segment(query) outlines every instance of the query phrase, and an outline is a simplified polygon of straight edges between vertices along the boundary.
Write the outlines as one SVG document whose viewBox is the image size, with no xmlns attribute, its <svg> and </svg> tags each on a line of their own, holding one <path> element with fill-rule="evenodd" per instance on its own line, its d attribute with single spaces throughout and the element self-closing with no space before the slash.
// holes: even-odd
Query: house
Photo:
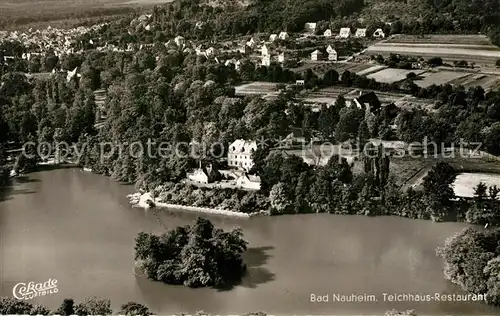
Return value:
<svg viewBox="0 0 500 316">
<path fill-rule="evenodd" d="M 184 37 L 180 36 L 176 36 L 178 37 L 175 37 L 174 41 L 177 46 L 180 47 L 184 45 L 185 41 Z"/>
<path fill-rule="evenodd" d="M 246 42 L 246 45 L 251 48 L 254 49 L 257 45 L 256 39 L 255 41 L 254 38 L 251 38 L 250 40 Z"/>
<path fill-rule="evenodd" d="M 364 93 L 360 90 L 360 96 L 356 98 L 354 98 L 353 102 L 358 108 L 363 109 L 370 113 L 374 113 L 379 111 L 381 107 L 381 103 L 380 101 L 374 92 Z"/>
<path fill-rule="evenodd" d="M 242 54 L 245 55 L 250 54 L 252 50 L 252 48 L 251 47 L 247 45 L 242 45 L 244 46 L 239 47 L 238 51 Z"/>
<path fill-rule="evenodd" d="M 71 78 L 74 78 L 76 74 L 77 76 L 77 68 L 76 68 L 72 71 L 68 71 L 67 76 L 67 82 L 69 82 L 73 79 Z"/>
<path fill-rule="evenodd" d="M 379 28 L 373 33 L 373 37 L 381 38 L 385 38 L 385 34 L 381 28 Z"/>
<path fill-rule="evenodd" d="M 237 60 L 233 58 L 234 59 L 230 59 L 225 61 L 225 65 L 226 67 L 230 65 L 234 65 L 235 69 L 235 70 L 239 70 L 241 66 L 241 62 L 238 60 L 237 62 Z"/>
<path fill-rule="evenodd" d="M 311 60 L 313 61 L 317 61 L 321 60 L 322 56 L 322 54 L 319 50 L 315 50 L 315 51 L 311 53 Z"/>
<path fill-rule="evenodd" d="M 197 21 L 195 25 L 196 28 L 198 29 L 202 29 L 202 28 L 205 24 L 205 23 L 201 21 Z"/>
<path fill-rule="evenodd" d="M 330 61 L 337 61 L 337 53 L 335 49 L 330 45 L 327 47 L 328 59 Z"/>
<path fill-rule="evenodd" d="M 343 27 L 345 28 L 341 28 L 339 33 L 339 37 L 342 38 L 349 38 L 351 35 L 351 29 L 348 27 Z"/>
<path fill-rule="evenodd" d="M 278 35 L 276 34 L 271 34 L 269 38 L 270 43 L 271 42 L 274 42 L 278 37 Z"/>
<path fill-rule="evenodd" d="M 305 25 L 304 29 L 309 32 L 314 33 L 316 31 L 317 23 L 307 22 L 309 23 L 305 23 Z"/>
<path fill-rule="evenodd" d="M 288 33 L 286 32 L 281 32 L 279 35 L 279 39 L 283 40 L 287 40 L 289 37 Z"/>
<path fill-rule="evenodd" d="M 230 167 L 234 167 L 245 170 L 250 170 L 254 164 L 253 162 L 252 155 L 255 150 L 257 150 L 257 141 L 250 141 L 239 139 L 233 142 L 229 147 L 228 156 L 227 160 Z"/>
<path fill-rule="evenodd" d="M 331 29 L 328 29 L 322 34 L 326 37 L 330 37 L 332 36 L 332 32 Z"/>
<path fill-rule="evenodd" d="M 205 52 L 205 55 L 208 57 L 213 56 L 215 53 L 215 49 L 212 47 L 208 48 Z"/>
<path fill-rule="evenodd" d="M 259 176 L 250 175 L 246 174 L 243 174 L 243 175 L 236 179 L 236 184 L 239 188 L 243 189 L 252 190 L 260 190 L 261 186 L 261 180 Z"/>
<path fill-rule="evenodd" d="M 362 38 L 366 37 L 366 30 L 368 29 L 364 28 L 358 28 L 355 33 L 355 37 L 358 38 Z"/>
<path fill-rule="evenodd" d="M 194 170 L 193 172 L 187 173 L 187 176 L 188 180 L 199 183 L 207 184 L 216 181 L 220 176 L 220 175 L 210 164 L 210 166 L 206 168 L 202 168 L 200 162 L 200 167 Z"/>
<path fill-rule="evenodd" d="M 294 83 L 298 86 L 304 86 L 305 84 L 305 80 L 296 80 L 296 83 Z"/>
<path fill-rule="evenodd" d="M 269 56 L 270 54 L 269 47 L 268 49 L 267 45 L 264 44 L 261 49 L 261 52 L 263 57 L 265 56 Z"/>
<path fill-rule="evenodd" d="M 281 52 L 278 56 L 278 62 L 280 63 L 284 63 L 286 60 L 285 56 L 285 52 Z"/>
<path fill-rule="evenodd" d="M 271 62 L 271 58 L 268 54 L 267 56 L 263 56 L 262 59 L 261 65 L 266 67 L 270 66 Z"/>
</svg>

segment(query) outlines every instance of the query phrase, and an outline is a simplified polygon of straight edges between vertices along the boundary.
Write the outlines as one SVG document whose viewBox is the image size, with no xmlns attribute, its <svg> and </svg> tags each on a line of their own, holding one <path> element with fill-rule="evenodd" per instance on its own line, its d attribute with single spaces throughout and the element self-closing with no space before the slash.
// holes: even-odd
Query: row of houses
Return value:
<svg viewBox="0 0 500 316">
<path fill-rule="evenodd" d="M 367 28 L 357 28 L 353 36 L 351 28 L 347 27 L 342 27 L 336 37 L 339 38 L 351 38 L 349 37 L 363 38 L 367 37 Z M 304 29 L 309 32 L 316 33 L 317 23 L 310 22 L 305 24 Z M 378 28 L 372 35 L 372 37 L 379 38 L 384 38 L 385 34 L 381 28 Z M 323 32 L 323 36 L 328 37 L 332 37 L 334 34 L 331 29 L 328 29 Z"/>
</svg>

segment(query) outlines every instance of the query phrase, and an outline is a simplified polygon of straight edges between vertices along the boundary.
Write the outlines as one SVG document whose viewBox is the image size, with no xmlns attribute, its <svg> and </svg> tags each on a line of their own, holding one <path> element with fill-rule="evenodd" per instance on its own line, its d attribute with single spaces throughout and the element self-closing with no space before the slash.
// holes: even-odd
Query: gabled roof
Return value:
<svg viewBox="0 0 500 316">
<path fill-rule="evenodd" d="M 229 152 L 232 153 L 250 153 L 253 151 L 257 150 L 257 145 L 256 141 L 249 141 L 241 139 L 238 139 L 233 142 L 229 147 Z"/>
</svg>

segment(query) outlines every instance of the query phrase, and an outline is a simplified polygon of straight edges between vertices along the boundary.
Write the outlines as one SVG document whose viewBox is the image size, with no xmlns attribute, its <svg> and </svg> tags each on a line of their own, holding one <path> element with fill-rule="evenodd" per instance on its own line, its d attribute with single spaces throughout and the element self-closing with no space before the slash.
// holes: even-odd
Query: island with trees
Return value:
<svg viewBox="0 0 500 316">
<path fill-rule="evenodd" d="M 158 236 L 143 232 L 136 237 L 135 256 L 137 263 L 137 271 L 142 271 L 149 279 L 175 285 L 184 285 L 190 287 L 204 287 L 227 288 L 239 283 L 246 270 L 242 257 L 247 248 L 247 243 L 243 238 L 242 229 L 235 229 L 229 232 L 225 232 L 221 229 L 215 228 L 209 220 L 199 217 L 194 224 L 190 226 L 178 227 Z"/>
</svg>

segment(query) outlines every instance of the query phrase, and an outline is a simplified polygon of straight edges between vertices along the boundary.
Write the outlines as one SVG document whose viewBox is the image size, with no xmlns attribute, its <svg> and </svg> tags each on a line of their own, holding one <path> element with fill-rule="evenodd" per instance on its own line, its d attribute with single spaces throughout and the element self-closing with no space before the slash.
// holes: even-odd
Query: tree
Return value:
<svg viewBox="0 0 500 316">
<path fill-rule="evenodd" d="M 433 214 L 433 219 L 437 221 L 441 220 L 450 211 L 451 201 L 455 196 L 452 185 L 456 177 L 456 172 L 450 165 L 445 162 L 438 162 L 428 173 L 424 178 L 423 185 L 425 194 L 428 202 L 428 206 Z"/>
<path fill-rule="evenodd" d="M 151 314 L 148 308 L 144 305 L 134 302 L 129 302 L 125 304 L 124 303 L 121 307 L 121 311 L 118 313 L 121 315 L 133 316 L 137 315 L 146 316 L 152 315 Z"/>
<path fill-rule="evenodd" d="M 79 315 L 85 315 L 83 316 L 92 315 L 112 315 L 111 303 L 109 299 L 98 298 L 96 297 L 91 298 L 86 298 L 82 303 L 75 305 L 75 313 Z"/>
<path fill-rule="evenodd" d="M 335 137 L 337 141 L 342 142 L 351 139 L 355 139 L 358 133 L 358 131 L 361 121 L 363 118 L 363 111 L 358 109 L 354 107 L 349 107 L 351 108 L 346 108 L 340 113 L 340 117 L 335 130 Z"/>
<path fill-rule="evenodd" d="M 55 311 L 55 314 L 66 316 L 73 315 L 75 314 L 74 303 L 73 299 L 64 299 L 61 306 Z"/>
<path fill-rule="evenodd" d="M 279 182 L 272 187 L 269 198 L 270 198 L 271 207 L 274 214 L 284 214 L 289 212 L 292 208 L 292 202 L 289 198 L 288 193 L 286 190 L 285 184 Z"/>
</svg>

